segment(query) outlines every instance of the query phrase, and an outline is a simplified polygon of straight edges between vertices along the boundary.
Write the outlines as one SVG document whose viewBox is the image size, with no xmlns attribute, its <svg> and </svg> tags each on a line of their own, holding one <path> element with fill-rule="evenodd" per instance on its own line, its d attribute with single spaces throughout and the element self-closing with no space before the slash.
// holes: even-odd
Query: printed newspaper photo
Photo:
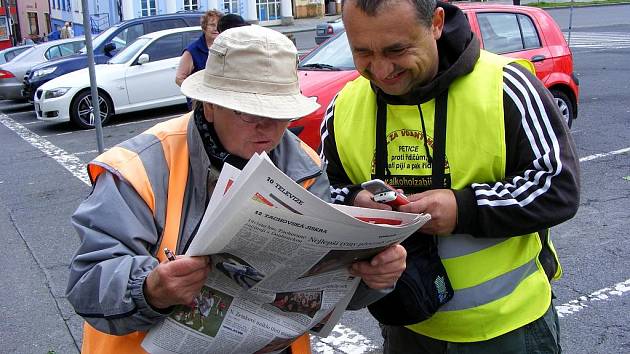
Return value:
<svg viewBox="0 0 630 354">
<path fill-rule="evenodd" d="M 344 206 L 330 204 L 314 196 L 275 167 L 264 153 L 252 158 L 242 171 L 225 166 L 222 171 L 199 229 L 187 251 L 187 255 L 211 255 L 212 269 L 203 289 L 192 305 L 178 307 L 167 319 L 150 330 L 142 345 L 150 353 L 270 353 L 281 351 L 305 333 L 326 337 L 338 322 L 361 280 L 349 274 L 348 267 L 355 261 L 369 259 L 390 245 L 401 242 L 429 220 L 431 216 Z"/>
</svg>

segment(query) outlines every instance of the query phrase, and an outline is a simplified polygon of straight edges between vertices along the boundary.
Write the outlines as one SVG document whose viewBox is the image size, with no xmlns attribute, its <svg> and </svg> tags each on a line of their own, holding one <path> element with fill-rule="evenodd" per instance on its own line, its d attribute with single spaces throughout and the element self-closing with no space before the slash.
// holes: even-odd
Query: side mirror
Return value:
<svg viewBox="0 0 630 354">
<path fill-rule="evenodd" d="M 141 65 L 149 62 L 150 58 L 148 54 L 144 53 L 140 55 L 137 61 L 139 65 Z"/>
<path fill-rule="evenodd" d="M 107 43 L 104 47 L 104 50 L 105 54 L 111 57 L 111 52 L 116 50 L 116 46 L 115 44 L 110 42 L 111 43 Z"/>
</svg>

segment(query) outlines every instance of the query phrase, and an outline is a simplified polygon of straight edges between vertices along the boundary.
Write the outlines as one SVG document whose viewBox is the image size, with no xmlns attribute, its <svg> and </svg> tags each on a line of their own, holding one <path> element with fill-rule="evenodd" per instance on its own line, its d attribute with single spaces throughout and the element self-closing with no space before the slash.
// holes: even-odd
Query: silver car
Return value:
<svg viewBox="0 0 630 354">
<path fill-rule="evenodd" d="M 29 45 L 24 45 L 6 48 L 6 49 L 0 51 L 0 64 L 3 64 L 9 62 L 21 53 L 27 50 L 32 47 L 33 47 L 33 44 L 27 44 Z"/>
<path fill-rule="evenodd" d="M 20 99 L 24 98 L 21 93 L 24 75 L 32 67 L 37 64 L 56 58 L 71 55 L 80 51 L 84 46 L 84 37 L 76 37 L 69 39 L 64 39 L 47 42 L 34 46 L 23 52 L 17 56 L 10 62 L 0 65 L 0 99 Z"/>
<path fill-rule="evenodd" d="M 320 44 L 329 38 L 340 32 L 344 30 L 344 26 L 341 17 L 340 18 L 319 24 L 316 26 L 316 30 L 315 39 L 316 44 Z"/>
</svg>

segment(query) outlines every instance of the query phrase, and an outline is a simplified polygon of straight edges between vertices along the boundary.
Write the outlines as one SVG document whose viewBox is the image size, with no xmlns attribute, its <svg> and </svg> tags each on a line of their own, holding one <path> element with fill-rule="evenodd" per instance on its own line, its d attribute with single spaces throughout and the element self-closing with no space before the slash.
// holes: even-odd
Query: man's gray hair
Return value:
<svg viewBox="0 0 630 354">
<path fill-rule="evenodd" d="M 436 7 L 436 0 L 342 0 L 342 7 L 347 2 L 351 2 L 369 16 L 375 16 L 382 9 L 399 1 L 407 1 L 415 6 L 417 18 L 419 22 L 428 27 L 431 26 L 434 11 Z"/>
</svg>

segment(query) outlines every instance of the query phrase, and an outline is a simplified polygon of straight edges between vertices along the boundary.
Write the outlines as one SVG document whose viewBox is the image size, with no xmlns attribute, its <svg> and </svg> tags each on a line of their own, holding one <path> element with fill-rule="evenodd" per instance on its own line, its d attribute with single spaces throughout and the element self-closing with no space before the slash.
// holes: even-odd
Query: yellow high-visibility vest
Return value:
<svg viewBox="0 0 630 354">
<path fill-rule="evenodd" d="M 487 340 L 511 331 L 535 320 L 543 315 L 550 305 L 551 293 L 550 284 L 538 259 L 542 242 L 536 233 L 506 238 L 475 238 L 470 235 L 461 234 L 438 237 L 438 250 L 455 292 L 454 297 L 429 319 L 406 327 L 416 332 L 437 339 L 455 342 L 469 342 Z M 517 61 L 533 72 L 533 66 L 529 62 L 496 55 L 483 51 L 472 72 L 453 81 L 448 91 L 445 175 L 450 176 L 451 188 L 457 190 L 469 187 L 473 183 L 498 181 L 505 178 L 506 155 L 503 102 L 503 69 L 506 64 Z M 367 79 L 360 77 L 345 86 L 336 99 L 334 115 L 334 130 L 336 147 L 345 171 L 353 183 L 357 184 L 371 179 L 375 172 L 376 116 L 377 109 L 376 96 Z M 435 99 L 421 105 L 426 131 L 423 135 L 418 107 L 409 105 L 387 105 L 386 146 L 388 156 L 386 160 L 394 185 L 399 188 L 430 187 L 419 176 L 431 176 L 431 166 L 425 152 L 424 141 L 426 135 L 429 151 L 433 145 Z"/>
</svg>

